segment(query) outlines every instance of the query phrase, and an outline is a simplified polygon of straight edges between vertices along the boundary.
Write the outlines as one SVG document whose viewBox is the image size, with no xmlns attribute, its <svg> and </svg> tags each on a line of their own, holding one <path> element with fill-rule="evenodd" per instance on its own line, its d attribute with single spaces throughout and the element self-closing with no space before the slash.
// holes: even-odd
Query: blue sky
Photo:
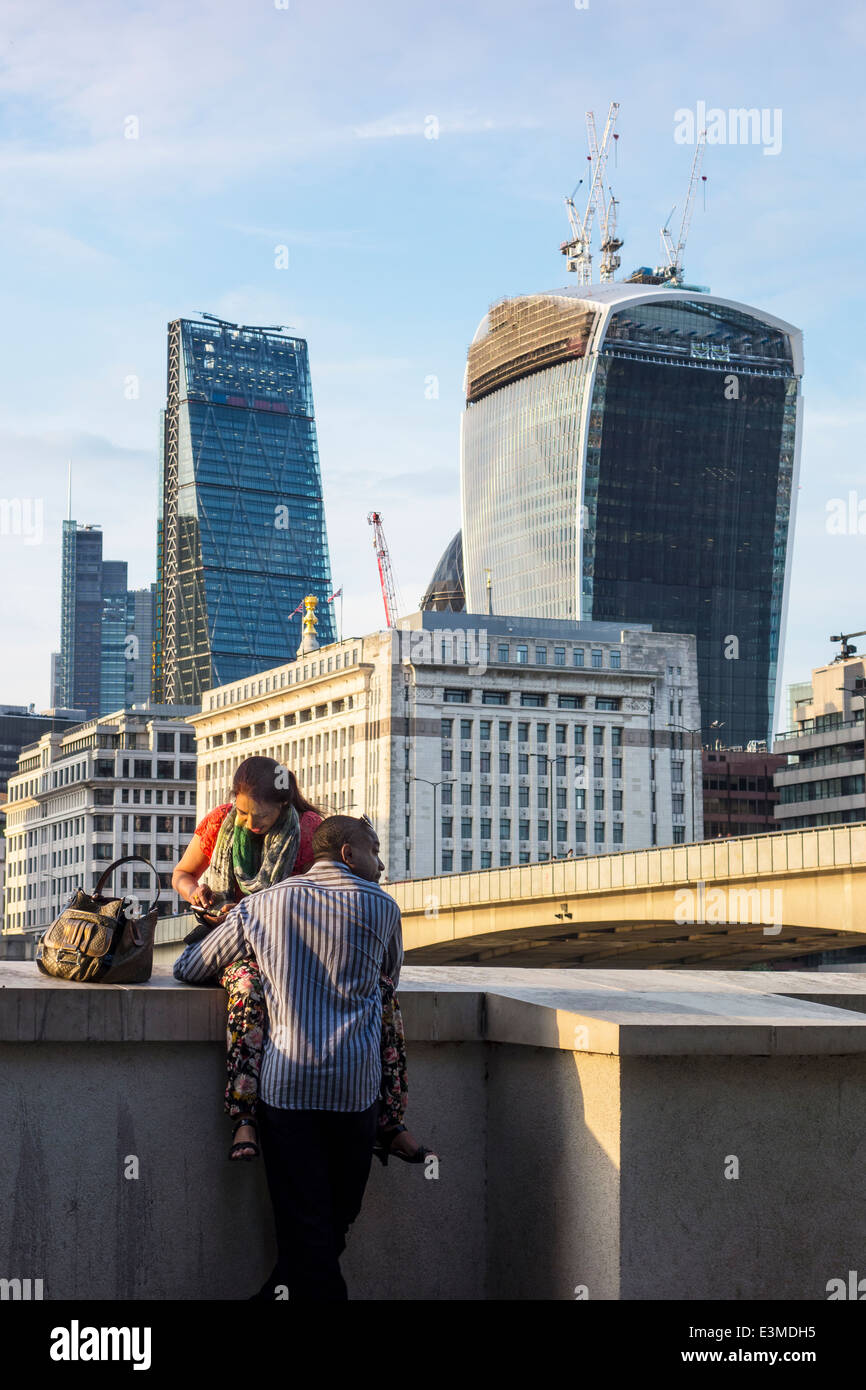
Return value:
<svg viewBox="0 0 866 1390">
<path fill-rule="evenodd" d="M 504 295 L 550 289 L 567 281 L 559 246 L 568 231 L 562 201 L 585 171 L 584 111 L 621 102 L 616 168 L 610 168 L 624 239 L 623 270 L 659 259 L 658 227 L 685 190 L 692 150 L 674 141 L 675 111 L 688 106 L 781 110 L 782 150 L 768 157 L 759 144 L 718 144 L 705 151 L 706 212 L 699 194 L 686 256 L 687 278 L 779 314 L 805 330 L 805 428 L 784 678 L 795 681 L 832 655 L 829 633 L 866 626 L 866 533 L 829 534 L 827 505 L 854 492 L 864 503 L 864 96 L 866 9 L 840 0 L 819 6 L 800 0 L 727 0 L 724 5 L 609 0 L 423 4 L 216 0 L 117 5 L 106 0 L 5 0 L 0 43 L 0 167 L 5 199 L 0 231 L 5 306 L 0 404 L 1 496 L 42 499 L 44 540 L 0 534 L 0 587 L 6 668 L 0 702 L 47 704 L 49 654 L 59 641 L 60 523 L 65 512 L 67 459 L 73 460 L 73 515 L 104 526 L 106 558 L 127 558 L 134 586 L 153 580 L 158 414 L 165 390 L 165 324 L 201 309 L 246 322 L 288 324 L 309 341 L 334 580 L 345 587 L 345 630 L 363 632 L 382 624 L 382 608 L 366 513 L 382 511 L 406 612 L 415 607 L 439 555 L 459 524 L 459 423 L 466 347 L 488 305 Z M 275 268 L 277 246 L 289 247 L 288 269 Z"/>
</svg>

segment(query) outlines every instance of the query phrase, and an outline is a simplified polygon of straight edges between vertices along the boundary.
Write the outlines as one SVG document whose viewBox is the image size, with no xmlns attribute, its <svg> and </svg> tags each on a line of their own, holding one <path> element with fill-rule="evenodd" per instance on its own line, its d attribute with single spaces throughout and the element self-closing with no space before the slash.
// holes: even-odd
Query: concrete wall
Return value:
<svg viewBox="0 0 866 1390">
<path fill-rule="evenodd" d="M 438 1178 L 393 1159 L 385 1170 L 374 1162 L 364 1207 L 352 1233 L 343 1266 L 352 1298 L 402 1300 L 825 1299 L 827 1282 L 863 1265 L 866 1213 L 859 1198 L 866 1147 L 866 984 L 862 976 L 717 973 L 406 968 L 400 992 L 409 1043 L 411 1127 L 441 1158 Z M 0 1279 L 43 1279 L 46 1298 L 244 1300 L 258 1288 L 274 1260 L 270 1212 L 262 1165 L 228 1163 L 229 1126 L 224 1114 L 223 991 L 182 986 L 165 973 L 138 987 L 77 986 L 46 980 L 30 962 L 0 964 L 0 1096 L 7 1134 L 0 1174 Z M 739 1178 L 725 1178 L 732 1156 L 739 1160 Z"/>
</svg>

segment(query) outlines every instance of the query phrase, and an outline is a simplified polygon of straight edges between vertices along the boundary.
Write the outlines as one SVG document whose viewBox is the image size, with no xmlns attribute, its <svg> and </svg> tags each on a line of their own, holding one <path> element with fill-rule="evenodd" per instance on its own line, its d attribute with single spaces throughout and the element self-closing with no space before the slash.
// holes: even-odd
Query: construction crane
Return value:
<svg viewBox="0 0 866 1390">
<path fill-rule="evenodd" d="M 666 224 L 661 230 L 662 245 L 667 257 L 667 264 L 657 268 L 656 274 L 660 276 L 663 282 L 679 286 L 683 281 L 683 255 L 690 225 L 695 194 L 700 172 L 706 140 L 706 130 L 702 130 L 699 134 L 692 163 L 690 178 L 676 248 L 674 245 L 668 224 L 671 220 L 676 207 L 672 209 Z"/>
<path fill-rule="evenodd" d="M 601 220 L 602 228 L 600 275 L 600 282 L 611 282 L 614 278 L 614 272 L 621 266 L 621 259 L 618 253 L 624 243 L 616 234 L 617 211 L 618 203 L 611 192 Z"/>
<path fill-rule="evenodd" d="M 850 643 L 850 638 L 858 636 L 866 635 L 866 630 L 861 631 L 848 634 L 840 634 L 831 636 L 829 640 L 832 642 L 837 642 L 841 643 L 841 649 L 836 661 L 845 660 L 857 653 L 857 647 Z"/>
<path fill-rule="evenodd" d="M 395 628 L 399 614 L 396 586 L 388 547 L 383 528 L 381 514 L 372 510 L 367 516 L 367 521 L 373 528 L 373 541 L 377 559 L 387 627 L 391 629 Z"/>
<path fill-rule="evenodd" d="M 574 196 L 564 199 L 572 233 L 571 240 L 561 243 L 560 250 L 567 259 L 567 270 L 576 272 L 580 285 L 589 285 L 592 281 L 592 263 L 591 244 L 593 221 L 598 212 L 600 225 L 603 219 L 602 209 L 604 173 L 620 103 L 611 102 L 600 146 L 597 141 L 594 115 L 591 111 L 586 113 L 587 138 L 589 147 L 590 181 L 585 211 L 580 219 L 574 201 Z"/>
</svg>

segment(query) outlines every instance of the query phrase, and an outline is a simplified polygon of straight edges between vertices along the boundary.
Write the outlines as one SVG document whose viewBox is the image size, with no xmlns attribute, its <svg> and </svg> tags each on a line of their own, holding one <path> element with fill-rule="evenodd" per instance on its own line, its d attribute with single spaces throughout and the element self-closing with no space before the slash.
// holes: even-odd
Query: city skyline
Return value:
<svg viewBox="0 0 866 1390">
<path fill-rule="evenodd" d="M 3 246 L 18 272 L 9 297 L 19 336 L 2 421 L 5 455 L 45 505 L 43 542 L 7 534 L 0 549 L 5 595 L 24 587 L 32 599 L 27 616 L 6 600 L 5 629 L 19 657 L 4 699 L 48 705 L 48 654 L 57 647 L 56 590 L 67 459 L 73 460 L 75 514 L 103 527 L 109 553 L 128 555 L 130 587 L 152 582 L 156 505 L 156 419 L 164 388 L 162 334 L 167 320 L 205 308 L 239 321 L 286 322 L 310 343 L 334 584 L 345 589 L 345 631 L 363 632 L 384 621 L 365 514 L 373 505 L 382 512 L 407 613 L 413 610 L 459 522 L 457 435 L 466 349 L 487 304 L 568 278 L 558 248 L 567 231 L 562 201 L 583 172 L 582 112 L 620 100 L 619 147 L 610 178 L 621 204 L 623 271 L 658 259 L 658 226 L 685 190 L 691 151 L 681 113 L 752 107 L 770 114 L 766 142 L 732 144 L 730 128 L 706 149 L 707 210 L 699 197 L 686 256 L 686 274 L 721 296 L 757 304 L 803 328 L 806 347 L 804 443 L 783 686 L 803 677 L 830 652 L 829 632 L 866 626 L 855 585 L 862 542 L 857 454 L 863 365 L 855 330 L 862 283 L 854 258 L 863 199 L 850 178 L 851 133 L 858 130 L 863 98 L 853 77 L 866 42 L 864 19 L 853 6 L 840 6 L 834 26 L 806 5 L 727 6 L 724 15 L 700 15 L 686 34 L 672 5 L 646 11 L 615 3 L 572 12 L 544 3 L 529 16 L 518 5 L 497 6 L 495 25 L 451 7 L 421 19 L 381 6 L 392 59 L 384 59 L 360 15 L 338 4 L 325 17 L 275 12 L 253 16 L 230 53 L 197 5 L 184 16 L 157 4 L 153 27 L 140 45 L 130 41 L 136 18 L 100 3 L 90 6 L 91 33 L 50 3 L 13 14 L 9 31 L 20 65 L 2 88 L 12 130 L 0 152 L 15 189 Z M 845 236 L 832 267 L 803 250 L 803 178 L 819 203 L 844 186 Z M 312 88 L 303 58 L 324 41 L 333 53 L 328 78 Z M 816 60 L 808 91 L 785 57 L 805 43 Z M 34 365 L 47 340 L 53 342 L 50 403 Z M 211 98 L 216 74 L 233 88 L 231 118 Z M 343 81 L 360 59 L 382 79 Z M 205 60 L 190 71 L 185 59 L 194 34 Z M 206 9 L 211 24 L 231 13 L 219 3 Z M 655 55 L 649 76 L 643 58 L 650 38 Z M 827 104 L 844 87 L 844 108 Z"/>
</svg>

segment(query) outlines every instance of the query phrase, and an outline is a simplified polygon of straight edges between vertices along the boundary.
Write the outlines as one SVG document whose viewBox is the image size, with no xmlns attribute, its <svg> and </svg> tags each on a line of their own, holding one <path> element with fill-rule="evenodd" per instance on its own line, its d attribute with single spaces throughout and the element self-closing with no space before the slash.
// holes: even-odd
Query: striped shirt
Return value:
<svg viewBox="0 0 866 1390">
<path fill-rule="evenodd" d="M 381 1082 L 381 974 L 387 974 L 397 986 L 403 954 L 400 907 L 376 882 L 361 879 L 342 863 L 320 859 L 302 876 L 293 877 L 247 897 L 202 940 L 187 947 L 174 965 L 175 978 L 191 983 L 208 983 L 231 963 L 253 954 L 261 972 L 267 1013 L 259 1093 L 265 1103 L 283 1109 L 363 1111 L 377 1098 Z"/>
</svg>

